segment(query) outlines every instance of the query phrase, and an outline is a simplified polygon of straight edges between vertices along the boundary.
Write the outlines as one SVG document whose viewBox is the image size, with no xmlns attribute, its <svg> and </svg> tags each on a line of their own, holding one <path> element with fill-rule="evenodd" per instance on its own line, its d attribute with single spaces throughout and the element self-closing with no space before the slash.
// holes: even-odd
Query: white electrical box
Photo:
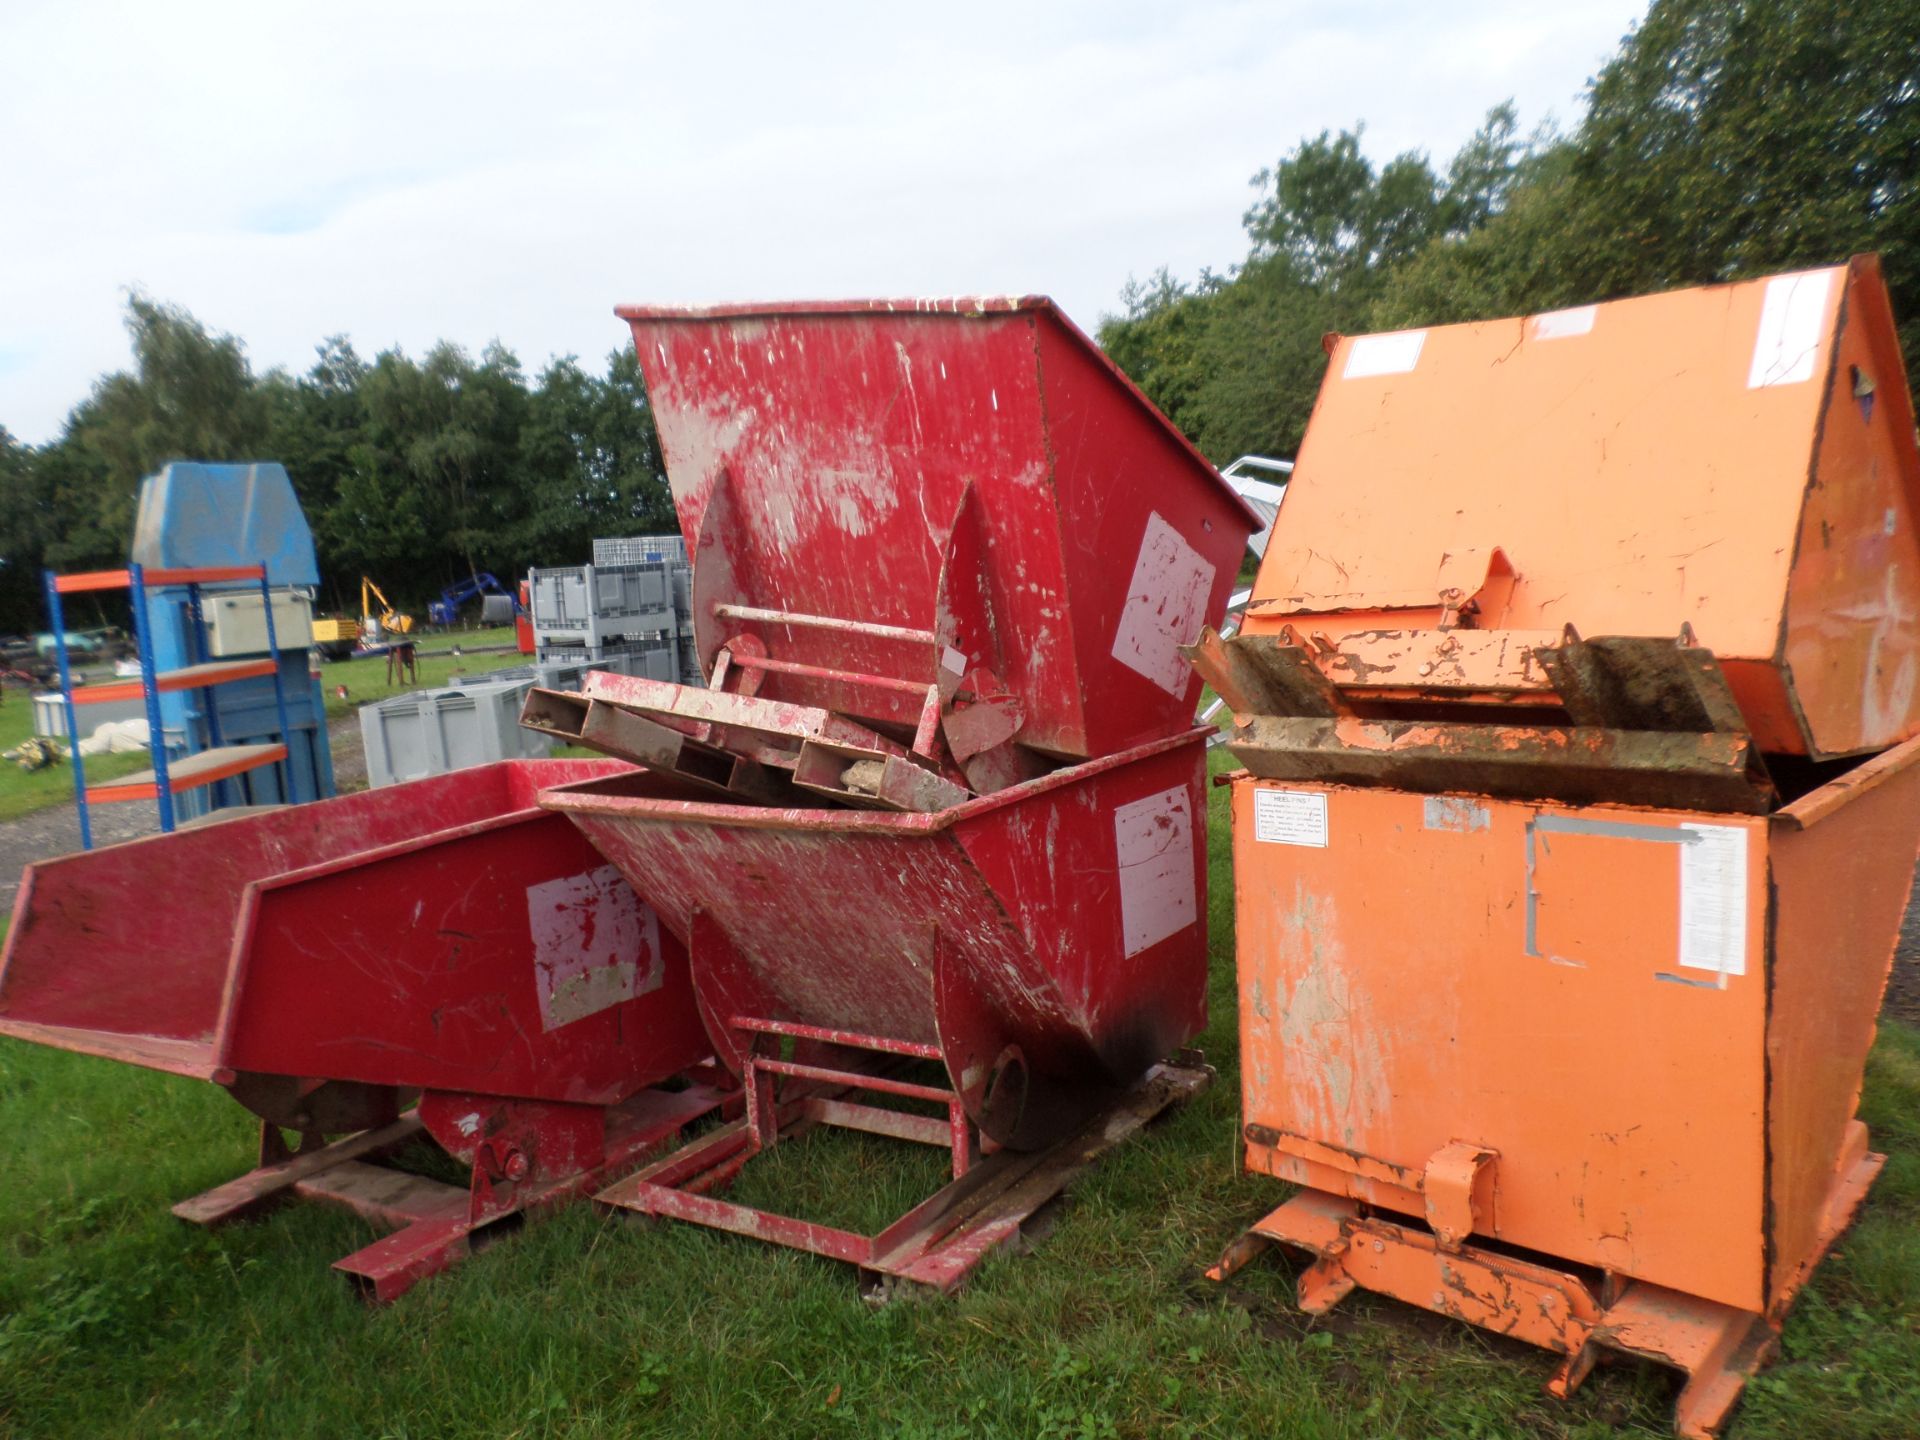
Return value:
<svg viewBox="0 0 1920 1440">
<path fill-rule="evenodd" d="M 215 594 L 203 594 L 202 607 L 211 657 L 224 658 L 266 653 L 269 648 L 262 598 L 257 594 Z M 280 652 L 305 651 L 312 643 L 312 601 L 306 596 L 289 592 L 277 592 L 272 595 L 275 641 Z"/>
</svg>

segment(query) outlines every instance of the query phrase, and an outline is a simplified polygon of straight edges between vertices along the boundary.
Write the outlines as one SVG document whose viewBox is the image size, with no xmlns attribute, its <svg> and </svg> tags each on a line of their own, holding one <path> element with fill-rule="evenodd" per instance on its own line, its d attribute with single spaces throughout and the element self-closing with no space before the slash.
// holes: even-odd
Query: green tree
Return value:
<svg viewBox="0 0 1920 1440">
<path fill-rule="evenodd" d="M 612 352 L 604 380 L 587 374 L 572 356 L 551 362 L 532 390 L 521 440 L 522 458 L 531 490 L 528 538 L 529 559 L 560 563 L 589 555 L 593 537 L 670 530 L 677 528 L 653 422 L 636 359 L 630 348 Z"/>
<path fill-rule="evenodd" d="M 359 388 L 368 368 L 345 336 L 333 336 L 316 347 L 316 361 L 307 373 L 295 379 L 276 369 L 260 382 L 268 415 L 266 453 L 286 466 L 312 527 L 331 609 L 350 610 L 357 601 L 358 568 L 347 557 L 358 552 L 361 538 L 354 527 L 338 528 L 354 507 L 342 504 L 342 494 L 351 484 L 368 419 Z"/>
<path fill-rule="evenodd" d="M 1402 273 L 1374 317 L 1387 326 L 1515 313 L 1840 261 L 1853 252 L 1881 253 L 1911 369 L 1920 359 L 1920 0 L 1655 0 L 1647 16 L 1592 84 L 1586 116 L 1572 137 L 1523 166 L 1504 211 L 1458 243 L 1437 242 Z"/>
<path fill-rule="evenodd" d="M 1530 152 L 1518 139 L 1511 103 L 1498 106 L 1439 176 L 1419 153 L 1404 153 L 1377 170 L 1361 149 L 1361 128 L 1306 139 L 1276 165 L 1252 178 L 1261 195 L 1244 217 L 1251 247 L 1247 261 L 1229 276 L 1206 274 L 1189 287 L 1163 269 L 1123 293 L 1127 313 L 1102 324 L 1099 338 L 1109 354 L 1204 452 L 1220 463 L 1246 451 L 1290 452 L 1299 442 L 1324 363 L 1321 341 L 1326 331 L 1363 328 L 1400 270 L 1441 240 L 1472 235 L 1505 207 Z"/>
<path fill-rule="evenodd" d="M 185 311 L 134 294 L 128 300 L 126 323 L 133 347 L 134 369 L 105 375 L 70 415 L 59 438 L 33 457 L 33 504 L 45 512 L 44 562 L 57 568 L 116 563 L 126 558 L 139 482 L 170 459 L 251 459 L 260 457 L 265 437 L 265 411 L 239 340 L 209 331 Z"/>
<path fill-rule="evenodd" d="M 385 573 L 415 576 L 417 597 L 452 579 L 488 567 L 481 560 L 522 545 L 527 504 L 519 466 L 519 435 L 529 401 L 517 357 L 497 343 L 488 346 L 477 365 L 460 347 L 442 341 L 418 363 L 396 350 L 379 354 L 356 386 L 368 416 L 363 441 L 353 449 L 353 473 L 342 483 L 340 502 L 327 521 L 334 535 L 355 532 L 362 564 Z"/>
<path fill-rule="evenodd" d="M 606 379 L 597 386 L 589 444 L 583 449 L 582 464 L 601 492 L 610 496 L 600 533 L 627 534 L 676 533 L 678 523 L 655 423 L 635 350 L 630 345 L 609 353 Z"/>
<path fill-rule="evenodd" d="M 1581 287 L 1596 296 L 1835 262 L 1854 250 L 1878 249 L 1883 254 L 1910 355 L 1920 343 L 1920 0 L 1655 0 L 1646 19 L 1596 81 L 1572 168 L 1580 225 L 1566 250 Z"/>
<path fill-rule="evenodd" d="M 1187 286 L 1162 265 L 1145 283 L 1130 280 L 1123 292 L 1124 316 L 1104 320 L 1098 338 L 1108 354 L 1179 428 L 1192 437 L 1203 423 L 1195 408 L 1202 395 L 1206 374 L 1199 356 L 1199 345 L 1211 321 L 1212 297 L 1227 281 L 1206 273 L 1198 286 Z"/>
<path fill-rule="evenodd" d="M 1243 218 L 1253 244 L 1251 260 L 1285 257 L 1307 283 L 1333 292 L 1370 277 L 1416 252 L 1437 231 L 1440 184 L 1423 156 L 1410 152 L 1397 156 L 1377 172 L 1360 148 L 1363 126 L 1336 135 L 1326 131 L 1302 143 L 1280 164 L 1253 177 L 1252 185 L 1264 192 Z"/>
<path fill-rule="evenodd" d="M 37 629 L 42 608 L 40 579 L 52 517 L 41 495 L 35 453 L 0 426 L 0 626 L 10 630 Z"/>
</svg>

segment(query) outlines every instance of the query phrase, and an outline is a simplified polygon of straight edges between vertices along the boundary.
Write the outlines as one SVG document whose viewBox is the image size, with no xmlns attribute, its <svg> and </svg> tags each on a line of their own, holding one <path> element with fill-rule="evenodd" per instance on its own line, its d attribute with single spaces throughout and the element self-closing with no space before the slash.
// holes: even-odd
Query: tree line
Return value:
<svg viewBox="0 0 1920 1440">
<path fill-rule="evenodd" d="M 512 352 L 495 342 L 477 357 L 444 341 L 417 360 L 394 348 L 366 361 L 345 336 L 327 339 L 306 373 L 253 373 L 239 339 L 210 331 L 184 311 L 135 293 L 126 304 L 134 367 L 100 379 L 51 443 L 28 448 L 0 428 L 0 630 L 43 629 L 40 572 L 110 567 L 126 562 L 139 483 L 170 459 L 277 460 L 287 467 L 314 533 L 326 607 L 353 612 L 362 573 L 415 615 L 450 581 L 486 569 L 507 580 L 534 564 L 583 563 L 595 536 L 665 532 L 677 528 L 650 410 L 632 348 L 614 351 L 599 374 L 563 357 L 530 378 Z"/>
<path fill-rule="evenodd" d="M 1321 337 L 1539 312 L 1616 297 L 1836 262 L 1861 251 L 1881 252 L 1910 373 L 1920 364 L 1920 0 L 1658 0 L 1589 86 L 1584 113 L 1570 132 L 1521 134 L 1512 104 L 1495 106 L 1480 131 L 1442 167 L 1413 152 L 1375 166 L 1362 150 L 1359 128 L 1310 137 L 1253 180 L 1257 198 L 1245 214 L 1249 251 L 1237 267 L 1187 280 L 1162 270 L 1127 289 L 1124 313 L 1101 325 L 1100 343 L 1216 464 L 1248 452 L 1291 455 L 1299 442 L 1325 366 Z"/>
<path fill-rule="evenodd" d="M 1477 134 L 1442 165 L 1411 151 L 1375 166 L 1357 128 L 1309 137 L 1255 179 L 1243 261 L 1185 280 L 1162 269 L 1124 294 L 1124 312 L 1100 325 L 1100 343 L 1216 463 L 1248 451 L 1289 455 L 1298 444 L 1325 364 L 1320 337 L 1536 311 L 1881 252 L 1911 370 L 1920 355 L 1920 0 L 1658 0 L 1593 81 L 1573 129 L 1522 134 L 1512 104 L 1496 105 Z M 362 572 L 416 614 L 445 583 L 483 568 L 505 577 L 534 564 L 584 560 L 593 536 L 668 531 L 675 523 L 644 385 L 631 349 L 614 351 L 599 374 L 566 357 L 531 375 L 497 342 L 477 357 L 444 342 L 417 360 L 395 349 L 364 360 L 344 336 L 325 340 L 308 372 L 255 375 L 237 338 L 211 332 L 183 311 L 135 294 L 127 305 L 134 367 L 101 379 L 49 445 L 24 447 L 0 428 L 0 630 L 42 627 L 39 570 L 118 565 L 128 552 L 138 482 L 170 458 L 281 460 L 289 469 L 313 527 L 330 607 L 351 610 Z"/>
</svg>

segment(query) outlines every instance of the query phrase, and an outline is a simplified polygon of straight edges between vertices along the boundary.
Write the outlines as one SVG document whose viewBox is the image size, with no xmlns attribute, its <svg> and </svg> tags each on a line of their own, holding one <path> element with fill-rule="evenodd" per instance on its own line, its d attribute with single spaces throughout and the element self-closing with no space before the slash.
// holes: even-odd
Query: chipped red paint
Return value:
<svg viewBox="0 0 1920 1440">
<path fill-rule="evenodd" d="M 810 669 L 760 668 L 762 695 L 916 730 L 926 689 L 990 671 L 1021 704 L 1020 744 L 1066 758 L 1108 754 L 1188 725 L 1199 690 L 1171 647 L 1195 638 L 1201 621 L 1221 616 L 1255 518 L 1208 464 L 1049 300 L 1034 299 L 940 302 L 856 302 L 691 309 L 626 307 L 693 565 L 692 600 L 703 673 L 735 639 L 756 641 L 756 654 Z M 1185 566 L 1176 577 L 1161 560 L 1176 554 Z"/>
<path fill-rule="evenodd" d="M 183 1217 L 211 1225 L 292 1196 L 341 1205 L 396 1233 L 339 1263 L 385 1300 L 468 1252 L 470 1236 L 500 1219 L 592 1190 L 722 1101 L 710 1086 L 671 1094 L 651 1088 L 700 1066 L 709 1054 L 681 945 L 572 826 L 533 805 L 540 785 L 615 774 L 629 767 L 610 761 L 515 761 L 160 836 L 28 866 L 0 971 L 0 1034 L 215 1081 L 264 1118 L 261 1167 L 177 1208 Z M 472 1170 L 464 1191 L 372 1163 L 423 1130 Z M 423 1091 L 417 1115 L 396 1121 L 402 1091 Z M 279 1127 L 301 1134 L 299 1153 L 286 1153 Z M 328 1146 L 324 1135 L 365 1128 Z"/>
<path fill-rule="evenodd" d="M 571 817 L 688 947 L 695 985 L 717 1055 L 738 1072 L 744 1053 L 728 1020 L 738 1015 L 936 1048 L 968 1113 L 993 1142 L 1023 1147 L 1049 1144 L 1202 1028 L 1205 1017 L 1204 847 L 1189 826 L 1171 863 L 1124 868 L 1115 812 L 1155 796 L 1189 816 L 1200 815 L 1205 730 L 1193 730 L 940 811 L 925 813 L 783 809 L 658 798 L 643 771 L 543 791 L 540 804 Z M 1170 884 L 1179 886 L 1184 906 L 1159 906 L 1164 932 L 1130 930 L 1128 888 L 1146 884 L 1161 901 Z M 1002 1071 L 1012 1086 L 998 1106 L 985 1105 L 991 1083 Z"/>
</svg>

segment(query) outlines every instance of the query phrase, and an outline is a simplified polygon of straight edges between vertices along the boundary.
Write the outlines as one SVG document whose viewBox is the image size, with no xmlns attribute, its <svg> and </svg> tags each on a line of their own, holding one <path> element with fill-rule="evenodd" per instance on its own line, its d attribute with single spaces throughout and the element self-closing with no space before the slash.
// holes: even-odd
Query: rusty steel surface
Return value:
<svg viewBox="0 0 1920 1440">
<path fill-rule="evenodd" d="M 922 722 L 926 689 L 1007 701 L 1018 711 L 1014 744 L 1063 759 L 1108 754 L 1190 724 L 1199 687 L 1176 652 L 1225 606 L 1255 517 L 1213 469 L 1048 300 L 733 306 L 707 310 L 625 307 L 692 561 L 695 634 L 705 674 L 731 645 L 756 660 L 761 695 L 894 727 L 906 739 Z"/>
<path fill-rule="evenodd" d="M 1778 1345 L 1774 1331 L 1760 1315 L 1642 1282 L 1610 1282 L 1597 1288 L 1588 1274 L 1473 1245 L 1448 1244 L 1441 1236 L 1366 1212 L 1357 1202 L 1307 1189 L 1252 1226 L 1208 1273 L 1215 1281 L 1225 1281 L 1273 1244 L 1285 1245 L 1313 1257 L 1297 1280 L 1297 1303 L 1307 1312 L 1321 1314 L 1360 1287 L 1544 1348 L 1566 1357 L 1544 1386 L 1550 1395 L 1563 1399 L 1583 1381 L 1604 1350 L 1681 1370 L 1686 1378 L 1675 1401 L 1675 1431 L 1686 1440 L 1707 1440 L 1721 1433 L 1747 1379 L 1763 1365 Z"/>
<path fill-rule="evenodd" d="M 1248 633 L 1286 623 L 1339 640 L 1355 631 L 1432 629 L 1465 610 L 1467 630 L 1673 637 L 1684 623 L 1722 662 L 1761 749 L 1826 757 L 1868 752 L 1899 742 L 1920 727 L 1920 545 L 1914 525 L 1920 474 L 1912 406 L 1879 263 L 1869 256 L 1845 266 L 1621 301 L 1566 312 L 1338 341 L 1247 611 Z"/>
<path fill-rule="evenodd" d="M 993 1244 L 902 1245 L 917 1224 L 981 1209 L 980 1236 L 1006 1237 L 1049 1190 L 1050 1155 L 1099 1114 L 1124 1131 L 1129 1086 L 1205 1024 L 1203 731 L 1191 727 L 1198 684 L 1179 651 L 1222 613 L 1254 517 L 1212 470 L 1049 303 L 1021 301 L 947 306 L 826 305 L 691 311 L 628 310 L 693 565 L 691 586 L 704 689 L 593 672 L 578 695 L 529 697 L 528 723 L 644 762 L 647 770 L 545 791 L 540 803 L 571 818 L 684 943 L 714 1054 L 742 1078 L 745 1114 L 603 1199 L 848 1260 L 874 1272 L 949 1289 Z M 758 1153 L 824 1123 L 948 1148 L 954 1185 L 878 1237 L 860 1236 L 715 1197 Z M 908 1059 L 939 1062 L 944 1086 L 886 1073 Z M 854 1097 L 872 1093 L 941 1112 L 900 1114 Z"/>
<path fill-rule="evenodd" d="M 622 872 L 687 952 L 715 1053 L 738 1072 L 743 1060 L 733 1017 L 789 1022 L 934 1047 L 972 1118 L 997 1142 L 1031 1147 L 1052 1141 L 1205 1024 L 1204 814 L 1200 789 L 1206 731 L 1193 730 L 933 813 L 771 808 L 655 797 L 649 774 L 618 775 L 544 790 L 539 803 L 570 818 Z"/>
<path fill-rule="evenodd" d="M 1517 320 L 1339 341 L 1240 636 L 1203 635 L 1183 651 L 1234 712 L 1233 826 L 1246 1168 L 1306 1187 L 1232 1246 L 1215 1272 L 1223 1278 L 1273 1242 L 1308 1253 L 1299 1303 L 1320 1310 L 1361 1286 L 1563 1353 L 1549 1391 L 1565 1396 L 1607 1348 L 1686 1371 L 1674 1421 L 1682 1436 L 1717 1434 L 1819 1259 L 1850 1222 L 1882 1164 L 1856 1114 L 1865 1064 L 1920 846 L 1920 551 L 1914 528 L 1920 450 L 1876 264 L 1843 267 Z"/>
<path fill-rule="evenodd" d="M 1240 777 L 1233 785 L 1239 994 L 1247 1168 L 1388 1212 L 1427 1216 L 1432 1233 L 1388 1226 L 1379 1239 L 1406 1256 L 1337 1267 L 1338 1277 L 1537 1343 L 1563 1347 L 1505 1312 L 1431 1301 L 1432 1238 L 1470 1233 L 1715 1309 L 1736 1359 L 1686 1348 L 1657 1313 L 1637 1320 L 1631 1349 L 1692 1373 L 1675 1415 L 1681 1435 L 1715 1434 L 1819 1258 L 1851 1221 L 1881 1163 L 1856 1116 L 1863 1071 L 1920 840 L 1920 737 L 1768 815 L 1552 803 Z M 1463 1142 L 1484 1153 L 1485 1196 L 1435 1191 Z M 1475 1263 L 1504 1282 L 1487 1293 L 1525 1295 L 1524 1265 L 1488 1251 Z M 1283 1224 L 1272 1233 L 1301 1249 L 1314 1246 Z"/>
<path fill-rule="evenodd" d="M 1018 1241 L 1026 1222 L 1104 1155 L 1168 1109 L 1204 1092 L 1215 1075 L 1191 1056 L 1154 1066 L 1077 1127 L 1035 1151 L 999 1150 L 972 1161 L 955 1179 L 872 1236 L 778 1214 L 719 1198 L 707 1192 L 723 1187 L 763 1144 L 746 1118 L 721 1126 L 601 1192 L 595 1199 L 606 1206 L 694 1223 L 842 1261 L 860 1268 L 871 1299 L 917 1292 L 949 1293 L 959 1288 L 986 1258 Z M 784 1103 L 767 1118 L 783 1144 L 798 1141 L 819 1124 L 839 1125 L 926 1144 L 946 1145 L 945 1125 L 926 1117 L 874 1109 L 816 1095 Z"/>
</svg>

